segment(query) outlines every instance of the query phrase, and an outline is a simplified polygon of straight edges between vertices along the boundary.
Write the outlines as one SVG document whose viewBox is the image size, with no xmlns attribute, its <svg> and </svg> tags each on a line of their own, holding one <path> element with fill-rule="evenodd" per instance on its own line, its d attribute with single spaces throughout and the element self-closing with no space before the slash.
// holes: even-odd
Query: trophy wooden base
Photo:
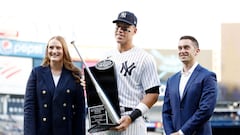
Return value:
<svg viewBox="0 0 240 135">
<path fill-rule="evenodd" d="M 92 133 L 104 131 L 110 130 L 111 128 L 120 125 L 118 124 L 97 124 L 95 125 L 87 130 L 89 131 L 87 132 Z"/>
</svg>

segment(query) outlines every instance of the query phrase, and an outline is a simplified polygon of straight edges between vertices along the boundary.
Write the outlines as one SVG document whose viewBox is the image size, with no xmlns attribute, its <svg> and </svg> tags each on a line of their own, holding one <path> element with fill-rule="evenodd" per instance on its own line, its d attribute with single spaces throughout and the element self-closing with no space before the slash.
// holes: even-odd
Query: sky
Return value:
<svg viewBox="0 0 240 135">
<path fill-rule="evenodd" d="M 220 49 L 221 41 L 221 23 L 239 23 L 240 19 L 239 15 L 240 9 L 237 3 L 237 0 L 1 0 L 0 17 L 0 30 L 3 29 L 14 30 L 19 31 L 19 40 L 29 41 L 46 42 L 52 35 L 61 35 L 65 37 L 67 41 L 71 42 L 73 40 L 84 47 L 93 47 L 97 46 L 104 47 L 110 47 L 115 45 L 114 33 L 115 25 L 111 22 L 117 18 L 118 13 L 125 10 L 134 12 L 138 19 L 138 30 L 133 42 L 137 46 L 145 48 L 176 49 L 179 37 L 183 35 L 193 35 L 198 39 L 201 49 Z"/>
<path fill-rule="evenodd" d="M 0 30 L 15 31 L 19 32 L 18 40 L 26 41 L 41 42 L 46 43 L 50 37 L 57 35 L 64 36 L 69 43 L 74 40 L 80 49 L 80 53 L 84 52 L 84 58 L 101 56 L 104 53 L 105 49 L 116 45 L 114 37 L 115 24 L 112 23 L 121 11 L 131 11 L 137 16 L 138 20 L 137 26 L 138 30 L 134 40 L 134 45 L 144 48 L 157 49 L 177 49 L 177 46 L 180 36 L 189 35 L 196 37 L 199 42 L 201 50 L 213 50 L 213 55 L 212 59 L 213 63 L 213 69 L 218 75 L 218 79 L 221 80 L 222 63 L 221 62 L 221 25 L 224 23 L 239 23 L 240 19 L 239 15 L 240 11 L 238 0 L 0 0 Z M 75 52 L 74 50 L 70 52 Z"/>
</svg>

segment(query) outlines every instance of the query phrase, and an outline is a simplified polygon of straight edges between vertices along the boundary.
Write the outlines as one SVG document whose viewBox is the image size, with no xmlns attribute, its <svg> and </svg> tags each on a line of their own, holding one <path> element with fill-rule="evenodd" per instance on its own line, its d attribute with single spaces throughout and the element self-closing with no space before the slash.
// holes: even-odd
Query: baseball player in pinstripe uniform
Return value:
<svg viewBox="0 0 240 135">
<path fill-rule="evenodd" d="M 152 56 L 143 50 L 133 45 L 132 40 L 137 31 L 137 19 L 134 13 L 128 11 L 124 11 L 119 14 L 117 19 L 112 22 L 116 24 L 115 37 L 118 45 L 116 50 L 114 50 L 107 55 L 107 59 L 112 59 L 115 63 L 115 67 L 117 79 L 119 99 L 120 108 L 121 112 L 120 125 L 116 127 L 112 128 L 112 130 L 106 132 L 103 134 L 116 135 L 146 135 L 147 131 L 145 123 L 142 115 L 148 111 L 157 100 L 159 92 L 160 80 L 157 74 L 156 64 Z"/>
</svg>

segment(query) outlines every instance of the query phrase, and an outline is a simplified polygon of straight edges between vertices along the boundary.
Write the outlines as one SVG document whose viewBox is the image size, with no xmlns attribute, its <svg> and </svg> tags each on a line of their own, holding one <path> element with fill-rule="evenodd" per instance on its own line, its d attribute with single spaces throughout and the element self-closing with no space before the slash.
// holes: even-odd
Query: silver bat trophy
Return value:
<svg viewBox="0 0 240 135">
<path fill-rule="evenodd" d="M 109 116 L 113 123 L 119 124 L 119 118 L 116 112 L 109 101 L 102 89 L 92 74 L 88 66 L 84 60 L 81 56 L 73 40 L 71 43 L 74 47 L 77 53 L 85 66 L 87 73 L 88 73 L 91 80 L 96 89 L 96 91 L 99 97 L 107 111 L 109 115 Z"/>
</svg>

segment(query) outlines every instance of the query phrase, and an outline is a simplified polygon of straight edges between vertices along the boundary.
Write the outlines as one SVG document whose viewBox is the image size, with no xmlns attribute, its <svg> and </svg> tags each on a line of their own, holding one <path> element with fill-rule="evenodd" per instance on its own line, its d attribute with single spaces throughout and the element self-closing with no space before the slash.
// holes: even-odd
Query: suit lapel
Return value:
<svg viewBox="0 0 240 135">
<path fill-rule="evenodd" d="M 51 72 L 50 67 L 45 67 L 44 69 L 43 67 L 43 72 L 42 77 L 45 82 L 46 85 L 50 93 L 53 94 L 54 93 L 54 89 L 55 87 Z"/>
<path fill-rule="evenodd" d="M 181 101 L 180 97 L 179 88 L 181 76 L 181 72 L 178 72 L 176 76 L 174 77 L 173 84 L 175 84 L 170 86 L 174 88 L 171 89 L 175 92 L 173 92 L 175 99 L 174 97 L 173 105 L 177 108 L 178 113 L 175 114 L 178 115 L 174 120 L 176 124 L 175 126 L 178 128 L 182 127 L 181 126 L 181 122 L 180 117 L 181 119 L 180 115 Z"/>
<path fill-rule="evenodd" d="M 68 77 L 67 76 L 69 75 L 65 72 L 67 72 L 64 67 L 62 70 L 62 72 L 58 82 L 57 87 L 58 88 L 64 87 L 66 84 L 63 84 L 67 82 L 66 80 Z"/>
<path fill-rule="evenodd" d="M 43 67 L 42 70 L 41 74 L 41 78 L 44 82 L 44 83 L 46 86 L 46 88 L 49 94 L 52 95 L 54 94 L 55 86 L 53 81 L 52 74 L 50 68 L 51 67 Z"/>
<path fill-rule="evenodd" d="M 186 85 L 184 90 L 182 100 L 186 94 L 187 91 L 198 75 L 199 73 L 200 65 L 197 65 L 197 66 L 194 70 L 189 79 Z"/>
<path fill-rule="evenodd" d="M 55 100 L 59 95 L 60 94 L 61 96 L 61 92 L 59 91 L 65 90 L 68 82 L 70 78 L 71 74 L 72 73 L 67 72 L 69 71 L 67 70 L 64 68 L 63 67 L 62 72 L 57 85 L 55 88 L 55 91 L 53 95 L 53 100 Z"/>
<path fill-rule="evenodd" d="M 176 78 L 176 82 L 175 80 L 176 84 L 175 86 L 178 88 L 174 88 L 178 91 L 176 91 L 177 99 L 180 101 L 181 101 L 179 90 L 180 80 L 181 76 L 181 72 L 179 72 Z M 179 103 L 180 103 L 180 102 L 179 102 Z"/>
</svg>

